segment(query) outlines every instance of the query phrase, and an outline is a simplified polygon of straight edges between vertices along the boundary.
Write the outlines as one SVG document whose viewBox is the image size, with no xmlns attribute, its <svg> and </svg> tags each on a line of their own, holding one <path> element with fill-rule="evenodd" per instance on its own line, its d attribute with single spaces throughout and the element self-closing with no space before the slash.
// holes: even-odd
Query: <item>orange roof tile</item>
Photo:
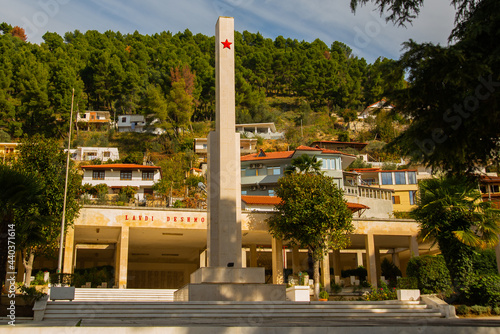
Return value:
<svg viewBox="0 0 500 334">
<path fill-rule="evenodd" d="M 258 196 L 242 195 L 241 197 L 242 201 L 246 203 L 246 204 L 269 205 L 275 205 L 279 204 L 282 200 L 278 197 L 268 196 Z M 369 209 L 369 207 L 365 205 L 357 203 L 353 203 L 347 202 L 347 205 L 349 209 L 353 211 L 353 213 L 357 212 L 357 211 L 365 209 Z"/>
<path fill-rule="evenodd" d="M 496 183 L 500 182 L 500 177 L 491 176 L 485 175 L 481 175 L 481 182 L 486 183 Z"/>
<path fill-rule="evenodd" d="M 81 168 L 86 169 L 161 169 L 161 167 L 157 166 L 153 166 L 134 164 L 105 164 L 101 165 L 85 165 L 81 166 Z"/>
<path fill-rule="evenodd" d="M 291 158 L 294 152 L 295 151 L 285 151 L 281 152 L 265 152 L 265 156 L 259 157 L 259 153 L 255 153 L 247 155 L 245 155 L 241 157 L 241 161 L 265 160 L 278 159 L 282 159 Z"/>
<path fill-rule="evenodd" d="M 255 204 L 274 205 L 278 204 L 282 201 L 279 197 L 265 196 L 258 196 L 242 195 L 241 198 L 246 204 Z"/>
</svg>

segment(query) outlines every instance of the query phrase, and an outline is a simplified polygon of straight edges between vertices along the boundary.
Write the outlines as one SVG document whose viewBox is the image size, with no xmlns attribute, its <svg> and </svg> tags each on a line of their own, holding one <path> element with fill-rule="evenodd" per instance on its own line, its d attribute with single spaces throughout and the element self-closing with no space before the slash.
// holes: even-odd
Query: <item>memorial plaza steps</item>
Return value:
<svg viewBox="0 0 500 334">
<path fill-rule="evenodd" d="M 102 289 L 90 288 L 75 288 L 75 297 L 74 302 L 97 301 L 103 302 L 108 301 L 118 302 L 135 301 L 139 302 L 143 301 L 148 302 L 172 302 L 174 299 L 174 293 L 177 289 L 110 289 L 106 288 Z"/>
<path fill-rule="evenodd" d="M 303 319 L 339 319 L 379 319 L 402 318 L 421 319 L 442 318 L 443 314 L 439 310 L 431 308 L 418 301 L 377 301 L 373 302 L 361 301 L 298 302 L 223 302 L 219 301 L 189 302 L 157 302 L 135 301 L 49 301 L 46 306 L 43 318 L 44 321 L 91 320 L 128 321 L 160 320 L 165 321 L 189 321 L 195 323 L 216 323 L 220 321 L 226 321 L 230 319 L 249 322 L 273 319 L 296 321 Z"/>
</svg>

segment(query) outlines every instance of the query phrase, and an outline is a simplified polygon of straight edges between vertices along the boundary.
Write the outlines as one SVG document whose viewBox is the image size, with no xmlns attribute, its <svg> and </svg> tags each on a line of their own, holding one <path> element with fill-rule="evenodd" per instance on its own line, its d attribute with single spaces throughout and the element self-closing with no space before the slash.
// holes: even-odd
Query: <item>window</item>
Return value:
<svg viewBox="0 0 500 334">
<path fill-rule="evenodd" d="M 98 170 L 94 170 L 93 173 L 93 180 L 104 180 L 105 178 L 105 171 Z"/>
<path fill-rule="evenodd" d="M 241 195 L 247 195 L 247 190 L 242 190 L 241 193 Z"/>
<path fill-rule="evenodd" d="M 330 158 L 324 158 L 326 159 L 321 158 L 317 159 L 317 160 L 322 162 L 322 169 L 333 170 L 337 169 L 336 168 L 336 159 Z"/>
<path fill-rule="evenodd" d="M 257 172 L 259 170 L 255 169 L 245 169 L 245 176 L 256 176 L 258 175 Z"/>
<path fill-rule="evenodd" d="M 120 171 L 120 180 L 132 180 L 132 171 Z"/>
<path fill-rule="evenodd" d="M 281 169 L 278 165 L 278 167 L 273 167 L 269 166 L 271 167 L 267 167 L 267 175 L 280 175 L 281 173 Z"/>
<path fill-rule="evenodd" d="M 393 184 L 392 179 L 392 173 L 388 172 L 383 172 L 382 175 L 382 185 L 391 185 Z"/>
<path fill-rule="evenodd" d="M 275 196 L 275 192 L 274 189 L 269 189 L 268 191 L 268 195 L 274 197 Z"/>
<path fill-rule="evenodd" d="M 104 152 L 103 155 L 105 158 L 109 158 L 110 156 L 110 152 L 108 151 L 109 152 Z"/>
<path fill-rule="evenodd" d="M 498 193 L 499 191 L 499 185 L 491 185 L 490 188 L 492 193 Z"/>
<path fill-rule="evenodd" d="M 122 117 L 121 120 L 122 123 L 126 123 L 126 117 Z"/>
<path fill-rule="evenodd" d="M 416 172 L 408 172 L 408 184 L 417 184 Z"/>
<path fill-rule="evenodd" d="M 392 200 L 393 204 L 400 204 L 400 196 L 392 196 Z"/>
<path fill-rule="evenodd" d="M 395 172 L 395 184 L 398 185 L 406 184 L 406 181 L 405 172 Z"/>
<path fill-rule="evenodd" d="M 143 171 L 142 174 L 142 180 L 154 180 L 154 171 Z"/>
<path fill-rule="evenodd" d="M 410 206 L 411 205 L 415 205 L 416 203 L 416 191 L 409 191 Z"/>
<path fill-rule="evenodd" d="M 207 148 L 207 144 L 202 144 L 202 148 L 206 150 Z"/>
</svg>

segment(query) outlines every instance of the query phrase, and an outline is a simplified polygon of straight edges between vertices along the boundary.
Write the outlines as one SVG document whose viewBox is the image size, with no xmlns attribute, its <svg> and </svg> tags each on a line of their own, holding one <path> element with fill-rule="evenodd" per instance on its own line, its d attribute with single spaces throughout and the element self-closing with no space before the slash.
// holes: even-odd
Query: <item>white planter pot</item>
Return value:
<svg viewBox="0 0 500 334">
<path fill-rule="evenodd" d="M 420 290 L 418 289 L 401 289 L 397 290 L 397 299 L 401 301 L 418 301 L 420 297 Z"/>
<path fill-rule="evenodd" d="M 286 289 L 286 298 L 287 300 L 296 301 L 305 301 L 309 302 L 310 300 L 309 290 L 309 286 L 303 286 L 297 285 Z"/>
</svg>

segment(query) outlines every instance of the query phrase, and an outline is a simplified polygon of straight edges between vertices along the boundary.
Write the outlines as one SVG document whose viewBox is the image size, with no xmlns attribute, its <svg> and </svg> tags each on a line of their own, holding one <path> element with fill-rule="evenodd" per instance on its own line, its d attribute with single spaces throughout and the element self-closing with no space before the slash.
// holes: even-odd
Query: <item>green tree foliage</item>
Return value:
<svg viewBox="0 0 500 334">
<path fill-rule="evenodd" d="M 4 34 L 0 35 L 0 129 L 19 139 L 25 133 L 31 135 L 36 133 L 61 138 L 68 120 L 71 91 L 75 87 L 75 105 L 78 110 L 109 110 L 113 117 L 119 114 L 141 114 L 161 119 L 162 128 L 188 127 L 191 121 L 213 120 L 215 103 L 214 38 L 199 34 L 194 35 L 188 30 L 175 34 L 164 32 L 152 35 L 130 34 L 108 31 L 103 33 L 93 30 L 68 32 L 62 36 L 55 33 L 46 33 L 40 46 L 25 42 L 9 33 L 13 27 L 4 22 L 0 27 Z M 321 41 L 301 42 L 280 36 L 273 40 L 264 38 L 260 33 L 235 32 L 235 66 L 236 106 L 242 120 L 254 122 L 274 121 L 275 117 L 265 102 L 266 97 L 293 96 L 309 105 L 312 113 L 325 108 L 331 110 L 335 108 L 356 109 L 369 103 L 389 84 L 384 75 L 389 72 L 379 64 L 391 62 L 383 59 L 373 66 L 352 55 L 352 50 L 345 44 L 336 41 L 329 47 Z M 364 80 L 369 73 L 371 80 Z"/>
<path fill-rule="evenodd" d="M 353 231 L 352 218 L 352 213 L 348 208 L 342 192 L 334 183 L 332 178 L 320 174 L 298 173 L 293 173 L 279 179 L 276 195 L 283 200 L 276 206 L 277 212 L 268 219 L 269 229 L 273 237 L 281 239 L 308 249 L 312 255 L 314 262 L 315 297 L 319 295 L 319 264 L 328 250 L 345 248 L 349 243 L 349 233 Z"/>
<path fill-rule="evenodd" d="M 443 177 L 424 180 L 419 184 L 419 197 L 416 208 L 410 213 L 419 223 L 423 240 L 435 240 L 439 246 L 445 260 L 455 287 L 457 291 L 467 294 L 471 283 L 471 278 L 474 272 L 473 263 L 474 248 L 490 248 L 498 243 L 498 234 L 500 230 L 498 210 L 492 209 L 490 202 L 482 202 L 481 196 L 477 188 L 477 183 L 472 180 L 456 176 L 443 176 Z"/>
<path fill-rule="evenodd" d="M 29 262 L 25 257 L 24 262 L 28 263 L 33 261 L 33 256 L 42 253 L 49 256 L 58 246 L 58 239 L 61 233 L 60 229 L 62 214 L 65 182 L 66 160 L 66 156 L 55 140 L 49 139 L 37 135 L 28 140 L 24 140 L 19 147 L 19 156 L 14 168 L 22 172 L 36 177 L 41 185 L 43 201 L 36 206 L 36 215 L 51 217 L 50 224 L 44 226 L 40 232 L 43 237 L 43 241 L 38 243 L 31 244 L 24 254 L 30 258 Z M 70 226 L 78 215 L 80 207 L 76 197 L 80 194 L 81 178 L 75 169 L 70 168 L 68 179 L 68 187 L 65 220 L 66 218 L 65 226 Z"/>
<path fill-rule="evenodd" d="M 405 88 L 396 88 L 386 93 L 399 109 L 407 115 L 412 121 L 409 128 L 395 140 L 393 145 L 401 147 L 404 154 L 433 167 L 441 167 L 445 170 L 452 170 L 457 173 L 475 169 L 478 161 L 486 164 L 491 157 L 498 159 L 500 131 L 498 125 L 500 121 L 500 110 L 498 103 L 500 96 L 500 59 L 498 55 L 500 48 L 497 41 L 500 37 L 500 2 L 493 0 L 451 0 L 457 8 L 455 26 L 450 36 L 451 45 L 444 47 L 427 43 L 421 44 L 411 41 L 405 43 L 406 51 L 397 63 L 400 70 L 408 73 L 409 85 Z M 424 1 L 366 0 L 351 0 L 352 8 L 370 1 L 377 4 L 381 12 L 390 11 L 388 19 L 400 24 L 411 21 L 418 13 Z"/>
<path fill-rule="evenodd" d="M 294 172 L 300 173 L 317 174 L 321 174 L 322 162 L 317 160 L 316 156 L 312 156 L 305 154 L 300 156 L 292 159 L 290 166 L 286 168 L 285 173 L 287 174 L 296 173 Z"/>
<path fill-rule="evenodd" d="M 14 258 L 8 258 L 8 237 L 15 236 L 15 240 L 16 251 L 24 252 L 25 248 L 44 241 L 41 230 L 45 228 L 51 217 L 44 215 L 40 215 L 37 209 L 44 201 L 43 194 L 44 192 L 41 180 L 35 175 L 15 170 L 5 165 L 0 165 L 0 184 L 2 184 L 2 190 L 0 196 L 0 282 L 5 279 L 7 264 L 9 262 L 9 271 L 13 272 L 17 270 Z M 9 234 L 9 230 L 14 231 L 15 235 Z"/>
</svg>

